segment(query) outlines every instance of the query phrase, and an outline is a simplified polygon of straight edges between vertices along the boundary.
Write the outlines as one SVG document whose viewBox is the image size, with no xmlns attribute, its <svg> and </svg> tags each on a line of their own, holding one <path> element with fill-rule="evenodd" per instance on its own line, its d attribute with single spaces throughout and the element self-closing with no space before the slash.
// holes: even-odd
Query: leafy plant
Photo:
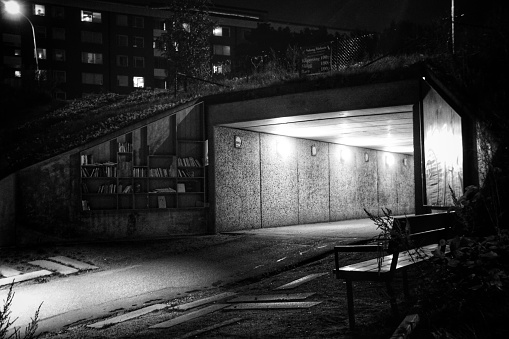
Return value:
<svg viewBox="0 0 509 339">
<path fill-rule="evenodd" d="M 14 280 L 10 285 L 6 300 L 4 300 L 4 305 L 0 309 L 0 339 L 13 339 L 11 338 L 20 339 L 20 338 L 29 339 L 37 338 L 40 336 L 35 334 L 38 327 L 39 313 L 42 303 L 39 306 L 30 322 L 25 329 L 25 333 L 23 337 L 21 337 L 20 328 L 18 327 L 13 327 L 14 322 L 18 319 L 11 320 L 11 310 L 10 310 L 15 294 L 13 290 Z"/>
</svg>

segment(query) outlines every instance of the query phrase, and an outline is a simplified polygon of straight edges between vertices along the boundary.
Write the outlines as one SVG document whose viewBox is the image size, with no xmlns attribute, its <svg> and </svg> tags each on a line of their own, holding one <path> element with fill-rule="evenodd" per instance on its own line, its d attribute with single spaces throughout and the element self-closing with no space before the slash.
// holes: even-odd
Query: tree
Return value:
<svg viewBox="0 0 509 339">
<path fill-rule="evenodd" d="M 168 17 L 164 19 L 166 30 L 158 39 L 158 48 L 162 53 L 164 57 L 168 60 L 170 76 L 176 80 L 178 74 L 183 74 L 191 77 L 206 78 L 210 77 L 211 71 L 210 61 L 211 57 L 210 42 L 210 38 L 213 29 L 216 25 L 209 16 L 208 11 L 208 0 L 169 0 L 167 5 L 168 13 Z"/>
</svg>

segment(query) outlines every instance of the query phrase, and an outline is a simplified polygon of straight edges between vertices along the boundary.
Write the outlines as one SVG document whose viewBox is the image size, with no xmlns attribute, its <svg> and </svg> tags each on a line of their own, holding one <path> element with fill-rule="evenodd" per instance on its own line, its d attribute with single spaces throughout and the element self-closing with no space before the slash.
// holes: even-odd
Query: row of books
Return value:
<svg viewBox="0 0 509 339">
<path fill-rule="evenodd" d="M 149 169 L 149 176 L 152 177 L 175 177 L 177 173 L 175 167 L 174 168 L 173 166 L 168 169 L 166 168 L 153 168 Z"/>
<path fill-rule="evenodd" d="M 132 144 L 127 142 L 125 143 L 118 143 L 118 152 L 132 152 L 133 150 Z"/>
<path fill-rule="evenodd" d="M 179 157 L 177 161 L 178 161 L 178 166 L 181 167 L 200 167 L 202 166 L 200 161 L 199 160 L 192 157 L 187 157 L 183 158 Z"/>
<path fill-rule="evenodd" d="M 183 169 L 179 169 L 178 172 L 178 177 L 193 177 L 195 176 L 194 171 Z"/>
<path fill-rule="evenodd" d="M 128 185 L 124 187 L 123 185 L 109 184 L 104 184 L 99 186 L 97 193 L 111 194 L 118 193 L 132 193 L 133 191 L 132 185 Z M 87 192 L 83 192 L 86 193 L 88 193 Z M 88 191 L 88 187 L 87 190 Z"/>
<path fill-rule="evenodd" d="M 141 167 L 134 167 L 133 170 L 133 177 L 147 177 L 147 168 Z"/>
<path fill-rule="evenodd" d="M 81 173 L 82 177 L 116 177 L 117 175 L 117 171 L 116 164 L 114 163 L 105 163 L 103 164 L 94 164 L 95 167 L 81 167 Z"/>
<path fill-rule="evenodd" d="M 93 164 L 93 155 L 91 154 L 82 154 L 81 157 L 81 165 L 84 165 Z"/>
</svg>

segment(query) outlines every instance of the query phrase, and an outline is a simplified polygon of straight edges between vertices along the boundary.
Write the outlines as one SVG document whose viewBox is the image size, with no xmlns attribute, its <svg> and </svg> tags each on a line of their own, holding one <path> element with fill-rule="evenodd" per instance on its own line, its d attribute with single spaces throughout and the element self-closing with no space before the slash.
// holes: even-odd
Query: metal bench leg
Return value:
<svg viewBox="0 0 509 339">
<path fill-rule="evenodd" d="M 396 300 L 395 293 L 390 280 L 387 280 L 386 283 L 387 288 L 390 299 L 391 308 L 392 312 L 395 317 L 398 317 L 398 313 L 397 304 Z"/>
<path fill-rule="evenodd" d="M 346 279 L 347 291 L 347 300 L 348 306 L 349 324 L 350 328 L 352 331 L 355 327 L 354 305 L 353 294 L 352 281 L 348 279 Z"/>
</svg>

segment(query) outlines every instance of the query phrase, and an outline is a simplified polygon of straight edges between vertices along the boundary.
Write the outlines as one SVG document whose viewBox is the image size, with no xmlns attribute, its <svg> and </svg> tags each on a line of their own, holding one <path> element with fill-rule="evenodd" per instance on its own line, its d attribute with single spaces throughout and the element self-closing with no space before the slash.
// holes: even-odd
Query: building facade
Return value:
<svg viewBox="0 0 509 339">
<path fill-rule="evenodd" d="M 167 77 L 167 62 L 157 47 L 156 40 L 164 31 L 164 18 L 168 15 L 165 7 L 150 7 L 133 4 L 93 1 L 36 0 L 20 2 L 22 15 L 10 15 L 2 7 L 0 29 L 2 41 L 0 49 L 2 60 L 0 68 L 0 78 L 3 83 L 17 87 L 29 84 L 35 80 L 44 81 L 55 97 L 61 99 L 69 99 L 83 96 L 89 93 L 105 92 L 128 93 L 138 88 L 166 88 L 170 86 Z M 212 70 L 217 73 L 224 73 L 228 71 L 235 53 L 235 46 L 241 43 L 263 18 L 263 12 L 214 8 L 210 13 L 213 19 L 218 25 L 211 34 Z M 35 40 L 32 33 L 31 23 L 33 24 Z"/>
</svg>

